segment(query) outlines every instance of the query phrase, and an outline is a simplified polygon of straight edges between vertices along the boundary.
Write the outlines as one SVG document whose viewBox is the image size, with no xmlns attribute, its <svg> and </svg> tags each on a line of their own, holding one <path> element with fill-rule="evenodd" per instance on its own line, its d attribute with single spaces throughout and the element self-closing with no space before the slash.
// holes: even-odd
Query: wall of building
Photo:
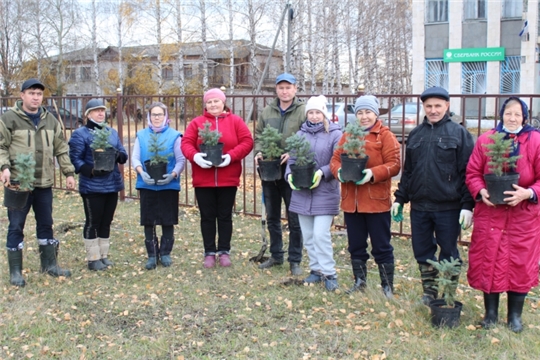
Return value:
<svg viewBox="0 0 540 360">
<path fill-rule="evenodd" d="M 444 49 L 449 48 L 449 23 L 442 23 L 438 24 L 425 24 L 425 34 L 430 34 L 425 37 L 425 59 L 434 58 L 442 58 Z"/>
</svg>

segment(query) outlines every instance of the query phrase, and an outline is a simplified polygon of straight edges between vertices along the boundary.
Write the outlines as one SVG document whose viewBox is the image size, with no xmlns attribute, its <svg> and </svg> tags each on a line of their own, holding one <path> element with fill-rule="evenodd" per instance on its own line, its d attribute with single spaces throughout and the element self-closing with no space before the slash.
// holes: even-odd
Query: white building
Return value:
<svg viewBox="0 0 540 360">
<path fill-rule="evenodd" d="M 412 0 L 413 27 L 413 93 L 418 94 L 432 86 L 440 86 L 446 88 L 450 94 L 536 94 L 540 93 L 538 17 L 539 11 L 539 0 Z M 477 99 L 468 100 L 464 107 L 467 116 L 476 116 L 479 112 L 484 116 L 492 116 L 495 108 L 495 98 L 486 98 L 480 105 Z M 459 99 L 452 99 L 452 109 L 459 112 L 462 107 Z M 537 115 L 540 110 L 540 104 L 533 103 L 533 115 Z"/>
</svg>

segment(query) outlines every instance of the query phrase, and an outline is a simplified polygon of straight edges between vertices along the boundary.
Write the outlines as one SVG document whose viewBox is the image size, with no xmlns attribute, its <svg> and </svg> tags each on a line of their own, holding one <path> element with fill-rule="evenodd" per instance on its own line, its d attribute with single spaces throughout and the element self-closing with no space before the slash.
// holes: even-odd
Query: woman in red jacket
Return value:
<svg viewBox="0 0 540 360">
<path fill-rule="evenodd" d="M 469 253 L 468 283 L 474 288 L 482 291 L 484 295 L 485 315 L 481 325 L 486 328 L 494 326 L 498 320 L 499 293 L 508 292 L 508 302 L 507 323 L 512 331 L 519 332 L 523 329 L 521 317 L 525 297 L 531 288 L 538 285 L 538 263 L 540 248 L 538 235 L 540 231 L 538 196 L 540 195 L 540 133 L 526 123 L 528 112 L 527 105 L 517 97 L 511 97 L 502 106 L 500 113 L 501 121 L 496 128 L 479 137 L 469 161 L 466 172 L 466 182 L 471 194 L 477 201 L 474 212 L 474 225 Z M 517 185 L 513 185 L 515 191 L 506 191 L 505 205 L 495 205 L 491 202 L 484 179 L 484 174 L 490 173 L 489 159 L 486 155 L 486 144 L 493 143 L 489 136 L 497 132 L 505 134 L 505 138 L 513 140 L 512 150 L 509 156 L 520 155 L 515 170 L 520 176 Z"/>
<path fill-rule="evenodd" d="M 220 266 L 227 267 L 231 265 L 229 253 L 232 234 L 232 212 L 239 180 L 242 170 L 241 162 L 251 151 L 253 147 L 253 138 L 243 119 L 236 115 L 232 114 L 225 104 L 226 96 L 221 90 L 215 88 L 207 91 L 204 95 L 203 100 L 205 107 L 204 114 L 192 120 L 187 129 L 182 140 L 181 149 L 184 156 L 192 163 L 192 181 L 201 217 L 200 223 L 204 246 L 204 268 L 211 268 L 215 266 L 216 256 L 218 254 Z M 223 143 L 223 162 L 214 168 L 210 161 L 205 160 L 206 154 L 200 151 L 201 141 L 198 134 L 199 129 L 203 128 L 205 122 L 211 122 L 211 130 L 217 130 L 222 134 L 219 142 Z M 218 241 L 216 247 L 216 221 L 217 223 Z"/>
</svg>

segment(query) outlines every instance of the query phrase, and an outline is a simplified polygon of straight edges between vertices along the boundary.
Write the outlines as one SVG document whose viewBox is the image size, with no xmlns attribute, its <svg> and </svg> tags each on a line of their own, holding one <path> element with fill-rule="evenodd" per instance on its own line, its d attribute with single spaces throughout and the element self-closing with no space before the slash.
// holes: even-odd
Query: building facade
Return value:
<svg viewBox="0 0 540 360">
<path fill-rule="evenodd" d="M 413 92 L 417 94 L 432 86 L 440 86 L 445 88 L 452 94 L 536 94 L 540 92 L 539 44 L 540 40 L 538 29 L 539 0 L 412 0 L 413 58 Z M 481 101 L 470 99 L 463 106 L 460 99 L 452 99 L 452 110 L 458 113 L 464 108 L 465 116 L 494 116 L 496 98 L 492 97 Z M 534 104 L 533 115 L 538 115 L 539 104 Z"/>
</svg>

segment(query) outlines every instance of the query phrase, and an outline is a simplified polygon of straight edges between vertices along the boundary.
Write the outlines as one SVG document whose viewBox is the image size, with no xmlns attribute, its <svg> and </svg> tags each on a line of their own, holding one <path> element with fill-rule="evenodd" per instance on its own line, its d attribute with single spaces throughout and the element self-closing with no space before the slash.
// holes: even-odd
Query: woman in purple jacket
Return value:
<svg viewBox="0 0 540 360">
<path fill-rule="evenodd" d="M 340 126 L 329 122 L 329 116 L 327 110 L 326 98 L 322 95 L 309 98 L 306 104 L 306 120 L 302 125 L 298 134 L 302 135 L 311 143 L 311 150 L 314 154 L 314 160 L 318 169 L 315 173 L 313 179 L 313 185 L 308 189 L 299 190 L 294 184 L 290 167 L 296 160 L 294 156 L 289 157 L 286 172 L 286 178 L 293 190 L 289 210 L 298 214 L 305 247 L 309 255 L 311 273 L 304 281 L 308 283 L 318 283 L 324 281 L 326 289 L 330 291 L 335 291 L 338 287 L 330 230 L 334 216 L 339 213 L 340 191 L 339 182 L 335 179 L 330 171 L 329 165 L 334 149 L 342 135 Z"/>
</svg>

